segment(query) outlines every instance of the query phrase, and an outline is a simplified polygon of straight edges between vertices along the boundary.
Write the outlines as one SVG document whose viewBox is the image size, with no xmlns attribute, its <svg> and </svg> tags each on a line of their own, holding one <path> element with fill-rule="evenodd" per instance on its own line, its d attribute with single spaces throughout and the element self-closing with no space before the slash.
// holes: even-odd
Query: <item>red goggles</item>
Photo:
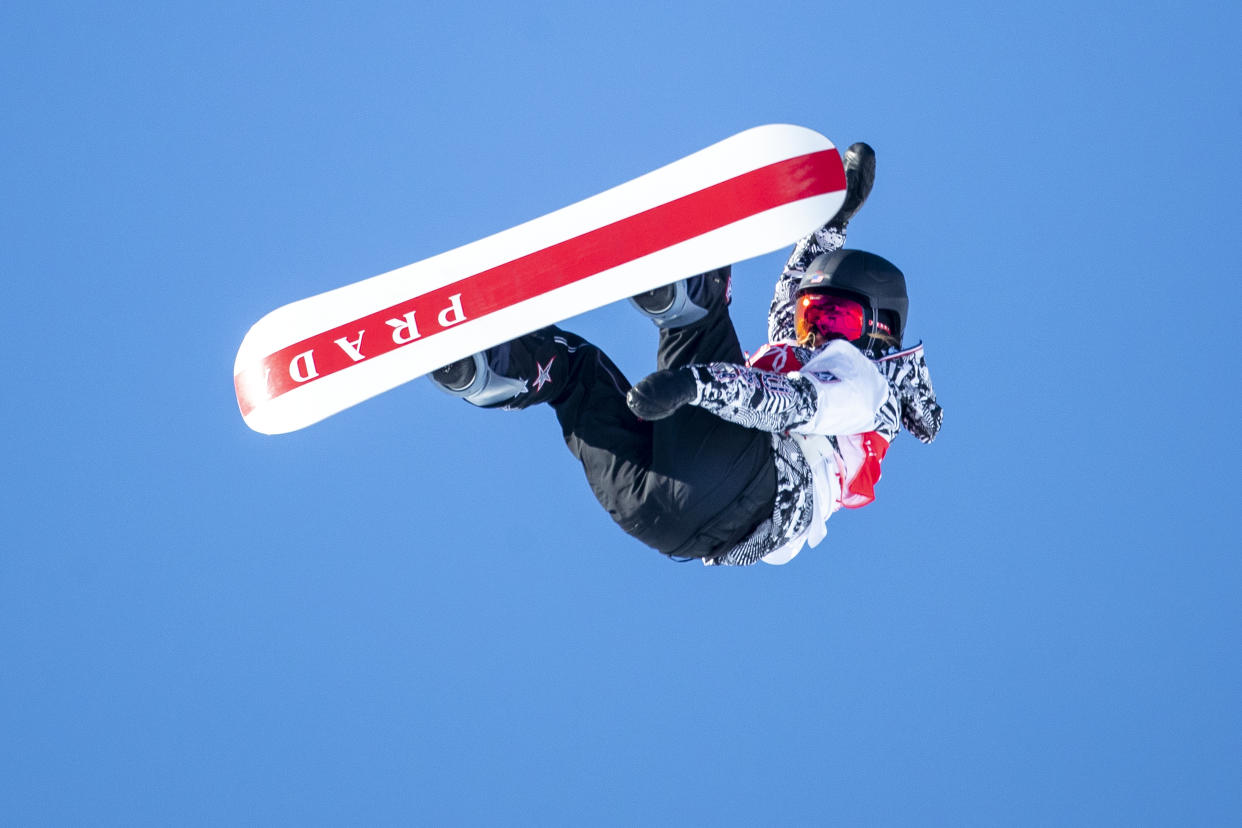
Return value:
<svg viewBox="0 0 1242 828">
<path fill-rule="evenodd" d="M 817 334 L 821 342 L 834 339 L 857 340 L 862 337 L 865 329 L 866 311 L 860 303 L 843 297 L 825 294 L 805 294 L 797 298 L 795 305 L 795 332 L 799 342 L 805 342 L 812 333 Z"/>
</svg>

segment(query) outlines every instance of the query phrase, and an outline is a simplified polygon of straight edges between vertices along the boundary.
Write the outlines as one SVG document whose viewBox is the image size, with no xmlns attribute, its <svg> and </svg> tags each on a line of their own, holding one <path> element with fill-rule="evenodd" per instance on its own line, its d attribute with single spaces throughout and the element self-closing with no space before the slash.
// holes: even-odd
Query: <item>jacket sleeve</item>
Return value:
<svg viewBox="0 0 1242 828">
<path fill-rule="evenodd" d="M 898 406 L 901 425 L 923 443 L 931 443 L 937 435 L 943 420 L 943 411 L 937 400 L 925 360 L 923 345 L 919 345 L 879 361 L 879 368 L 884 374 Z"/>
<path fill-rule="evenodd" d="M 879 409 L 888 396 L 888 385 L 873 363 L 847 342 L 837 341 L 826 346 L 801 371 L 782 374 L 729 363 L 714 363 L 692 367 L 698 392 L 691 403 L 739 425 L 764 431 L 830 435 L 862 433 L 873 429 Z"/>
<path fill-rule="evenodd" d="M 796 374 L 783 374 L 731 363 L 711 363 L 689 367 L 696 381 L 697 394 L 691 403 L 729 421 L 746 427 L 769 432 L 783 432 L 810 419 L 814 414 L 817 396 L 813 382 Z"/>
</svg>

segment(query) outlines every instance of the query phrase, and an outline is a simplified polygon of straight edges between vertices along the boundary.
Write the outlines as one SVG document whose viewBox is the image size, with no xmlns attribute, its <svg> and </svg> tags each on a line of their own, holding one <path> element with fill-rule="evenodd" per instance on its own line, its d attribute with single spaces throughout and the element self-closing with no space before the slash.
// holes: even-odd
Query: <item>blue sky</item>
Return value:
<svg viewBox="0 0 1242 828">
<path fill-rule="evenodd" d="M 1242 813 L 1242 680 L 1235 359 L 1240 125 L 1237 4 L 859 4 L 781 3 L 487 4 L 434 12 L 415 4 L 8 4 L 0 14 L 3 275 L 0 306 L 9 351 L 0 403 L 6 491 L 0 507 L 0 813 L 12 824 L 1222 824 Z M 232 397 L 232 358 L 248 326 L 276 306 L 435 254 L 576 201 L 748 127 L 774 121 L 812 126 L 842 145 L 867 139 L 879 153 L 878 182 L 849 239 L 900 264 L 911 282 L 910 339 L 923 339 L 947 421 L 935 446 L 897 439 L 875 505 L 831 520 L 828 539 L 787 566 L 725 571 L 669 563 L 623 536 L 595 504 L 548 410 L 509 414 L 471 410 L 419 380 L 297 434 L 266 438 L 245 428 Z M 637 379 L 650 367 L 655 331 L 621 304 L 570 321 Z M 766 303 L 783 251 L 735 267 L 734 318 L 744 342 L 762 344 Z"/>
</svg>

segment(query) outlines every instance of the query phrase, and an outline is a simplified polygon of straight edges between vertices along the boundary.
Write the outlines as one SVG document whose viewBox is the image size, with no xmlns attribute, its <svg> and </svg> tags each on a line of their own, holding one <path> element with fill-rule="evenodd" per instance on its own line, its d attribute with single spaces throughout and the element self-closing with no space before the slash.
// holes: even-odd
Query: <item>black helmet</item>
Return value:
<svg viewBox="0 0 1242 828">
<path fill-rule="evenodd" d="M 900 348 L 908 311 L 908 299 L 904 274 L 893 264 L 880 256 L 860 250 L 841 249 L 834 252 L 820 255 L 812 261 L 800 282 L 797 291 L 798 296 L 808 293 L 820 293 L 845 296 L 860 302 L 869 313 L 864 335 L 853 343 L 871 355 L 877 356 L 890 344 L 881 339 L 872 339 L 872 333 L 883 334 L 886 327 Z"/>
</svg>

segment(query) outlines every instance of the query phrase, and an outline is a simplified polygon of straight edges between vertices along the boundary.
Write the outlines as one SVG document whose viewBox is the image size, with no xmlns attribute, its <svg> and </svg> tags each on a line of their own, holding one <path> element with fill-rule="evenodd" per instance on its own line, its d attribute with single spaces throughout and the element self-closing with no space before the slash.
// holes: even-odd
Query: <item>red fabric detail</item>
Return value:
<svg viewBox="0 0 1242 828">
<path fill-rule="evenodd" d="M 875 500 L 875 485 L 881 478 L 881 464 L 889 446 L 889 441 L 875 431 L 859 435 L 853 435 L 850 439 L 861 451 L 858 465 L 852 469 L 848 468 L 848 464 L 844 464 L 846 474 L 853 473 L 848 479 L 843 480 L 841 502 L 844 508 L 860 508 L 869 504 Z"/>
<path fill-rule="evenodd" d="M 787 373 L 798 370 L 803 366 L 798 358 L 794 347 L 787 344 L 779 344 L 767 343 L 748 358 L 747 366 L 775 373 Z"/>
</svg>

